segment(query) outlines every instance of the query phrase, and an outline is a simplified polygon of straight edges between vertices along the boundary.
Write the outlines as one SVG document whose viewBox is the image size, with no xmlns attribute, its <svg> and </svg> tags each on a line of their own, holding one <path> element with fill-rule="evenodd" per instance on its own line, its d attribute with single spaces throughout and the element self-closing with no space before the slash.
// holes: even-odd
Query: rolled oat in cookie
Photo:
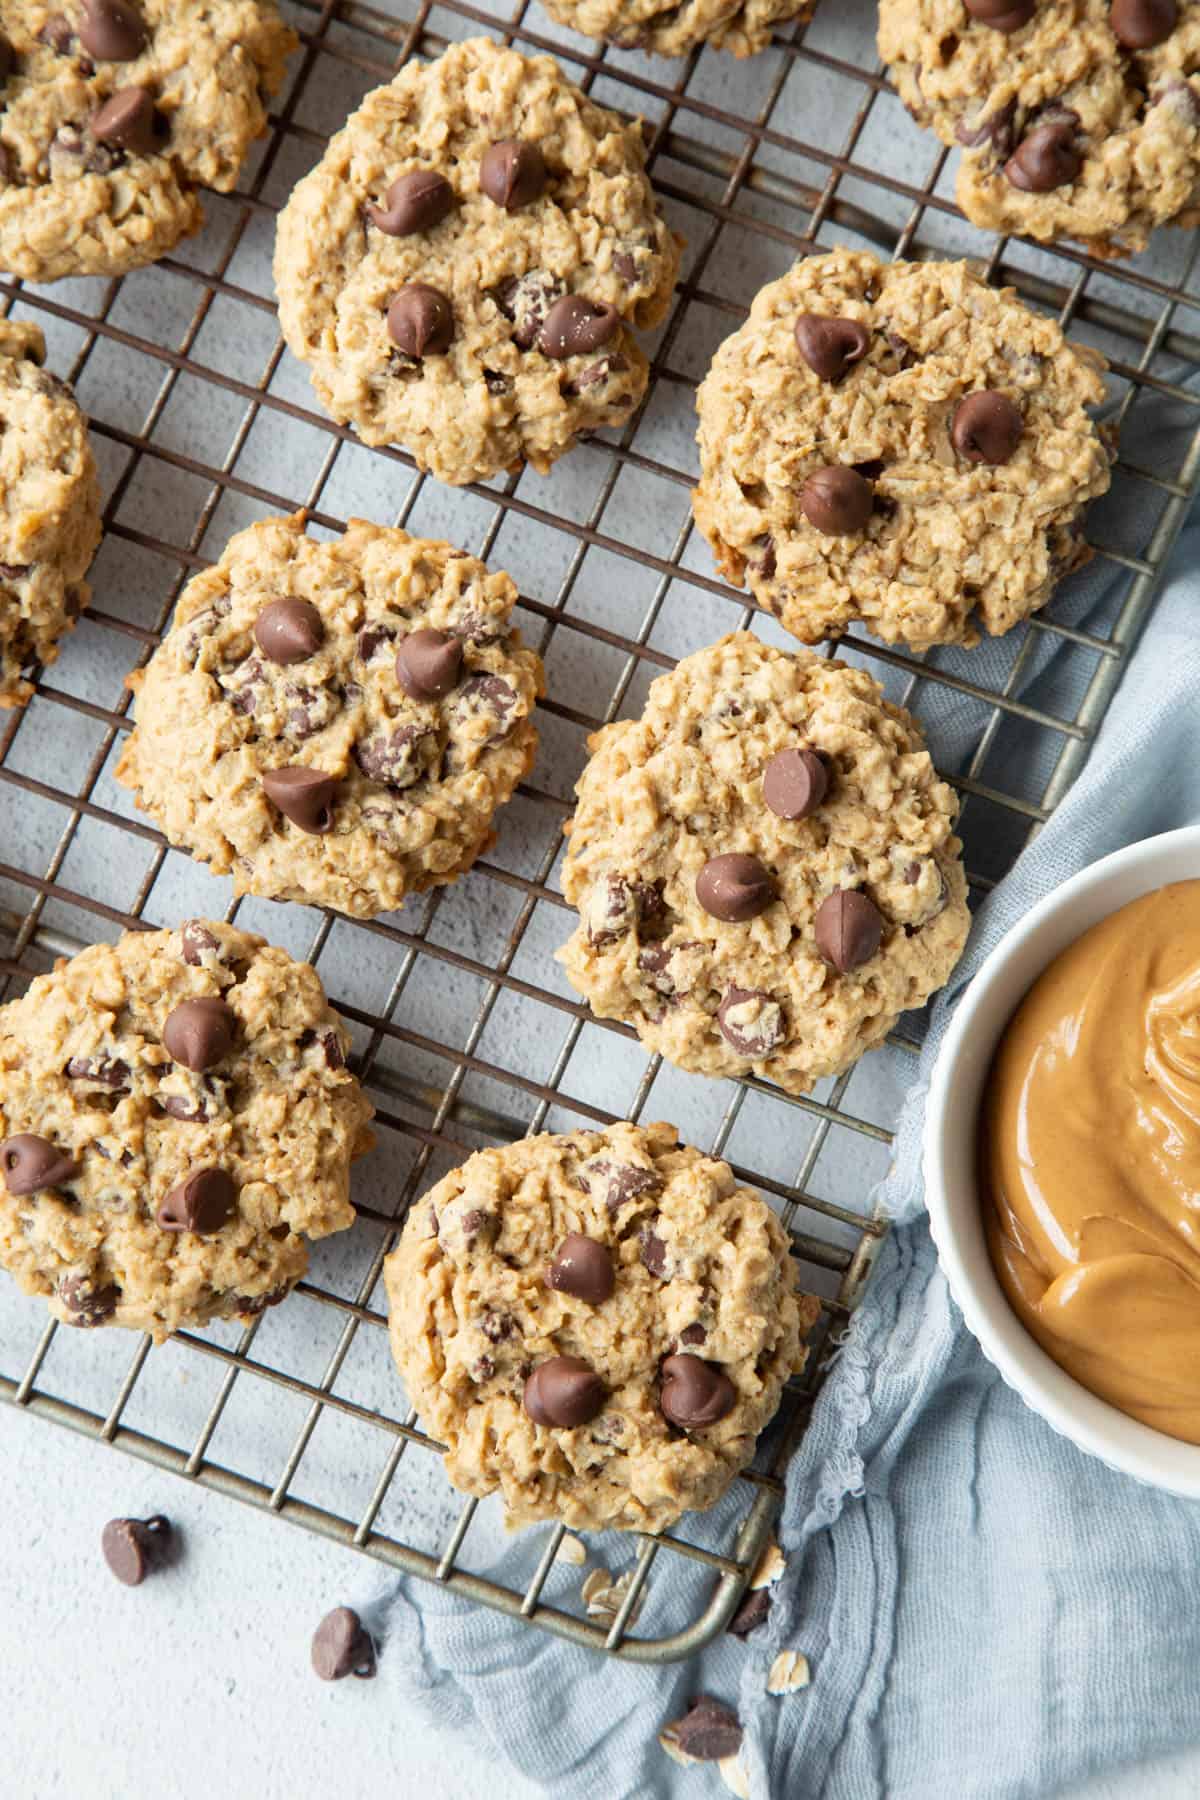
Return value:
<svg viewBox="0 0 1200 1800">
<path fill-rule="evenodd" d="M 492 818 L 532 765 L 538 737 L 530 715 L 543 688 L 542 663 L 509 622 L 518 595 L 511 579 L 450 546 L 357 520 L 333 543 L 309 538 L 301 514 L 261 521 L 231 538 L 218 564 L 192 580 L 180 598 L 172 628 L 145 670 L 132 675 L 137 721 L 115 771 L 172 841 L 234 880 L 235 891 L 328 906 L 364 918 L 398 907 L 406 895 L 456 880 L 493 841 Z"/>
<path fill-rule="evenodd" d="M 73 275 L 117 275 L 153 262 L 204 222 L 196 187 L 232 190 L 249 145 L 267 129 L 266 102 L 282 84 L 285 59 L 298 41 L 270 0 L 62 0 L 3 0 L 0 10 L 2 88 L 0 99 L 0 268 L 39 283 Z"/>
<path fill-rule="evenodd" d="M 645 391 L 649 366 L 632 333 L 660 323 L 671 301 L 681 246 L 662 219 L 645 170 L 641 131 L 586 98 L 547 56 L 529 58 L 481 37 L 453 45 L 431 64 L 409 63 L 391 83 L 368 95 L 312 172 L 299 183 L 279 219 L 275 264 L 281 326 L 292 352 L 308 365 L 321 403 L 369 444 L 401 443 L 423 469 L 452 484 L 483 480 L 527 462 L 542 473 L 585 432 L 626 422 Z"/>
<path fill-rule="evenodd" d="M 393 1354 L 424 1427 L 447 1446 L 446 1469 L 456 1487 L 480 1497 L 499 1490 L 511 1525 L 553 1517 L 575 1528 L 666 1529 L 686 1510 L 711 1507 L 753 1455 L 756 1438 L 774 1415 L 786 1380 L 805 1360 L 804 1338 L 820 1313 L 817 1300 L 796 1293 L 787 1233 L 756 1193 L 739 1185 L 728 1165 L 680 1144 L 673 1126 L 618 1123 L 607 1130 L 534 1137 L 474 1155 L 412 1207 L 400 1243 L 385 1263 Z M 585 1599 L 603 1610 L 597 1589 L 611 1594 L 607 1576 L 596 1576 Z M 562 1277 L 584 1266 L 583 1243 L 592 1245 L 587 1280 Z"/>
<path fill-rule="evenodd" d="M 608 41 L 626 49 L 638 49 L 666 56 L 682 56 L 696 46 L 706 44 L 744 58 L 767 47 L 776 24 L 806 22 L 812 13 L 812 0 L 547 0 L 546 10 L 561 23 L 586 36 Z"/>
<path fill-rule="evenodd" d="M 1124 256 L 1144 249 L 1154 227 L 1167 222 L 1190 227 L 1200 221 L 1200 7 L 1185 0 L 1026 0 L 1004 7 L 995 0 L 881 0 L 878 44 L 901 98 L 918 122 L 961 151 L 956 198 L 970 220 L 989 231 L 1020 233 L 1039 240 L 1078 239 L 1096 256 Z"/>
<path fill-rule="evenodd" d="M 701 480 L 693 495 L 694 516 L 722 571 L 804 642 L 815 643 L 860 622 L 878 637 L 922 650 L 941 643 L 976 644 L 982 630 L 997 636 L 1046 604 L 1060 579 L 1090 557 L 1082 536 L 1084 507 L 1110 485 L 1110 451 L 1088 410 L 1104 398 L 1103 359 L 1089 348 L 1068 344 L 1056 322 L 981 280 L 965 263 L 883 264 L 869 253 L 841 250 L 803 260 L 757 295 L 746 323 L 722 344 L 698 393 Z"/>
<path fill-rule="evenodd" d="M 61 638 L 73 628 L 91 593 L 84 578 L 101 535 L 100 490 L 85 419 L 69 387 L 42 367 L 45 353 L 44 335 L 35 324 L 0 319 L 0 707 L 23 705 L 34 691 L 28 676 L 35 664 L 50 664 L 58 657 Z"/>
<path fill-rule="evenodd" d="M 308 1266 L 307 1241 L 347 1228 L 355 1217 L 348 1196 L 350 1161 L 371 1147 L 371 1107 L 346 1065 L 348 1041 L 314 970 L 247 932 L 206 920 L 188 920 L 177 931 L 128 932 L 114 944 L 98 943 L 33 980 L 26 994 L 0 1011 L 0 1261 L 26 1293 L 43 1296 L 56 1319 L 76 1327 L 119 1326 L 149 1332 L 158 1342 L 177 1330 L 231 1317 L 252 1318 L 283 1299 Z"/>
<path fill-rule="evenodd" d="M 886 1035 L 901 1011 L 921 1005 L 948 977 L 965 943 L 968 915 L 953 792 L 937 777 L 914 718 L 886 701 L 871 676 L 803 651 L 789 655 L 741 632 L 691 656 L 652 684 L 642 717 L 609 725 L 590 737 L 591 758 L 577 785 L 562 890 L 581 917 L 579 927 L 559 955 L 571 982 L 599 1017 L 626 1020 L 648 1048 L 686 1069 L 709 1075 L 758 1075 L 796 1093 L 845 1068 Z"/>
</svg>

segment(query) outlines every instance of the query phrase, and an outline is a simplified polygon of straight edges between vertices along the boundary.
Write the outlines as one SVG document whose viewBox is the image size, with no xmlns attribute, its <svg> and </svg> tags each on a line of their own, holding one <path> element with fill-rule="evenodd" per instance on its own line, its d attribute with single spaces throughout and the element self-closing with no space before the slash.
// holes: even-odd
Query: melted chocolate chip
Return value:
<svg viewBox="0 0 1200 1800">
<path fill-rule="evenodd" d="M 199 920 L 187 920 L 180 927 L 181 944 L 184 961 L 191 966 L 202 966 L 205 955 L 219 951 L 219 941 Z"/>
<path fill-rule="evenodd" d="M 966 461 L 976 464 L 1000 465 L 1007 462 L 1015 452 L 1024 428 L 1024 420 L 1019 408 L 1004 393 L 982 390 L 967 395 L 954 410 L 950 436 L 955 449 Z"/>
<path fill-rule="evenodd" d="M 58 1288 L 58 1296 L 71 1316 L 70 1323 L 85 1328 L 99 1325 L 114 1314 L 121 1298 L 121 1289 L 114 1284 L 95 1285 L 89 1278 L 81 1275 L 72 1275 L 63 1279 Z"/>
<path fill-rule="evenodd" d="M 146 46 L 147 34 L 144 24 L 136 9 L 125 0 L 84 0 L 84 15 L 79 27 L 79 39 L 84 48 L 98 61 L 126 62 L 136 59 Z"/>
<path fill-rule="evenodd" d="M 433 733 L 416 724 L 398 726 L 392 733 L 383 732 L 363 740 L 354 746 L 353 755 L 359 767 L 368 778 L 399 791 L 416 783 L 426 770 L 421 755 L 421 746 L 434 741 Z"/>
<path fill-rule="evenodd" d="M 169 1191 L 157 1209 L 156 1222 L 162 1230 L 173 1232 L 188 1232 L 203 1236 L 215 1234 L 235 1215 L 237 1190 L 231 1178 L 223 1169 L 210 1168 L 197 1171 Z"/>
<path fill-rule="evenodd" d="M 80 1171 L 79 1163 L 47 1139 L 32 1133 L 19 1133 L 5 1140 L 0 1146 L 0 1163 L 9 1195 L 20 1196 L 60 1186 L 74 1178 Z"/>
<path fill-rule="evenodd" d="M 702 1695 L 693 1701 L 687 1713 L 666 1726 L 661 1735 L 676 1745 L 682 1755 L 700 1761 L 718 1761 L 737 1754 L 741 1746 L 743 1733 L 735 1713 L 711 1697 Z"/>
<path fill-rule="evenodd" d="M 778 752 L 769 761 L 763 774 L 763 796 L 767 806 L 778 817 L 789 820 L 805 819 L 819 808 L 826 796 L 829 780 L 828 767 L 820 755 L 808 749 L 789 749 Z"/>
<path fill-rule="evenodd" d="M 696 897 L 706 912 L 722 922 L 746 922 L 760 915 L 772 904 L 776 896 L 774 879 L 758 858 L 747 854 L 730 853 L 709 859 L 700 870 L 695 883 Z"/>
<path fill-rule="evenodd" d="M 620 317 L 615 308 L 605 303 L 594 302 L 580 295 L 568 294 L 555 302 L 548 311 L 537 338 L 538 347 L 551 359 L 559 360 L 598 349 L 616 335 L 620 326 Z"/>
<path fill-rule="evenodd" d="M 198 997 L 181 1002 L 169 1014 L 164 1024 L 162 1042 L 173 1061 L 198 1072 L 212 1067 L 227 1055 L 233 1043 L 237 1024 L 236 1016 L 226 1002 L 219 998 Z"/>
<path fill-rule="evenodd" d="M 356 648 L 358 657 L 364 662 L 369 662 L 381 647 L 394 641 L 395 633 L 388 627 L 377 624 L 365 626 L 359 633 Z"/>
<path fill-rule="evenodd" d="M 814 921 L 814 930 L 818 952 L 839 972 L 847 972 L 870 960 L 877 952 L 882 938 L 883 920 L 878 910 L 866 895 L 857 890 L 847 889 L 831 893 L 817 910 Z"/>
<path fill-rule="evenodd" d="M 841 380 L 852 366 L 863 358 L 870 348 L 871 336 L 869 328 L 854 319 L 805 313 L 797 318 L 794 328 L 795 341 L 803 359 L 819 378 L 832 384 Z"/>
<path fill-rule="evenodd" d="M 783 1007 L 771 994 L 762 990 L 747 990 L 732 984 L 725 992 L 717 1011 L 717 1024 L 722 1035 L 736 1053 L 754 1061 L 766 1056 L 784 1040 L 786 1034 Z"/>
<path fill-rule="evenodd" d="M 662 1180 L 653 1170 L 630 1164 L 623 1164 L 601 1157 L 582 1166 L 579 1171 L 580 1181 L 587 1191 L 595 1195 L 603 1194 L 606 1209 L 613 1215 L 628 1203 L 638 1201 L 661 1190 Z"/>
<path fill-rule="evenodd" d="M 605 1394 L 603 1383 L 588 1363 L 577 1357 L 561 1356 L 547 1360 L 536 1367 L 526 1380 L 523 1393 L 524 1410 L 535 1423 L 542 1426 L 572 1429 L 588 1422 L 602 1410 Z"/>
<path fill-rule="evenodd" d="M 1026 136 L 1004 166 L 1005 175 L 1012 185 L 1023 191 L 1038 193 L 1051 191 L 1074 182 L 1082 166 L 1082 157 L 1076 146 L 1076 126 L 1065 119 L 1038 126 Z"/>
<path fill-rule="evenodd" d="M 291 765 L 263 772 L 261 779 L 264 792 L 284 816 L 309 835 L 324 835 L 332 828 L 334 803 L 342 785 L 337 779 L 319 770 L 302 765 Z"/>
<path fill-rule="evenodd" d="M 445 353 L 454 337 L 454 318 L 450 301 L 440 292 L 427 284 L 413 283 L 401 288 L 389 306 L 386 319 L 388 334 L 398 349 L 406 355 L 420 360 L 427 355 Z"/>
<path fill-rule="evenodd" d="M 68 1079 L 92 1082 L 115 1091 L 126 1090 L 130 1072 L 128 1064 L 120 1058 L 110 1058 L 104 1055 L 96 1057 L 73 1057 L 67 1062 L 64 1072 Z"/>
<path fill-rule="evenodd" d="M 434 170 L 417 170 L 397 177 L 389 187 L 384 208 L 368 201 L 365 208 L 368 217 L 377 228 L 389 236 L 402 237 L 432 228 L 448 215 L 455 205 L 454 191 L 446 179 Z"/>
<path fill-rule="evenodd" d="M 852 535 L 862 530 L 871 516 L 874 500 L 870 483 L 854 470 L 843 466 L 830 466 L 814 470 L 804 482 L 799 498 L 801 508 L 810 524 L 823 535 Z"/>
<path fill-rule="evenodd" d="M 320 648 L 326 635 L 320 613 L 312 603 L 298 598 L 282 598 L 268 603 L 258 614 L 253 629 L 255 642 L 269 661 L 279 665 L 291 665 L 310 659 Z"/>
<path fill-rule="evenodd" d="M 428 700 L 444 697 L 456 686 L 460 678 L 463 651 L 461 639 L 437 630 L 425 628 L 409 633 L 401 642 L 396 657 L 396 677 L 409 698 Z"/>
<path fill-rule="evenodd" d="M 546 1285 L 554 1290 L 567 1293 L 593 1306 L 599 1306 L 611 1296 L 616 1283 L 611 1256 L 606 1246 L 582 1233 L 573 1232 L 568 1234 L 558 1248 L 545 1276 Z"/>
<path fill-rule="evenodd" d="M 541 152 L 535 144 L 523 140 L 507 139 L 492 143 L 484 152 L 480 162 L 479 183 L 482 192 L 497 205 L 510 213 L 527 206 L 540 197 L 546 185 L 546 168 Z"/>
<path fill-rule="evenodd" d="M 639 1248 L 640 1260 L 649 1273 L 660 1279 L 666 1280 L 670 1278 L 666 1243 L 654 1230 L 651 1226 L 646 1226 L 639 1235 Z"/>
<path fill-rule="evenodd" d="M 664 1359 L 662 1367 L 661 1411 L 670 1422 L 686 1430 L 698 1429 L 716 1423 L 732 1411 L 737 1401 L 737 1392 L 730 1378 L 716 1366 L 688 1353 L 678 1353 Z"/>
<path fill-rule="evenodd" d="M 376 1671 L 376 1652 L 374 1642 L 355 1610 L 343 1606 L 333 1610 L 322 1620 L 313 1637 L 311 1649 L 312 1666 L 317 1676 L 324 1681 L 338 1681 L 350 1675 L 363 1679 L 374 1677 Z"/>
<path fill-rule="evenodd" d="M 103 1529 L 101 1540 L 102 1554 L 111 1572 L 123 1585 L 134 1587 L 141 1585 L 147 1576 L 162 1568 L 171 1558 L 173 1533 L 170 1522 L 165 1516 L 156 1515 L 147 1520 L 125 1519 L 110 1520 Z"/>
</svg>

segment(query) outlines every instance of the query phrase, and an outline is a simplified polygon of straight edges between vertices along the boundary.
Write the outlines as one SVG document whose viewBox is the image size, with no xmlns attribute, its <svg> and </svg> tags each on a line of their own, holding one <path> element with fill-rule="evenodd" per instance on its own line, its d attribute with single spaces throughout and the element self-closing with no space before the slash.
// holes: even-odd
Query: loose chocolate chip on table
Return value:
<svg viewBox="0 0 1200 1800">
<path fill-rule="evenodd" d="M 546 170 L 541 151 L 532 143 L 520 140 L 508 139 L 492 143 L 484 152 L 480 162 L 479 181 L 482 192 L 497 205 L 511 212 L 527 206 L 540 197 L 546 185 Z"/>
<path fill-rule="evenodd" d="M 664 1359 L 662 1366 L 661 1410 L 669 1421 L 684 1429 L 702 1428 L 717 1422 L 733 1410 L 737 1400 L 737 1392 L 731 1380 L 716 1366 L 688 1353 L 677 1353 Z"/>
<path fill-rule="evenodd" d="M 1006 34 L 1011 34 L 1030 21 L 1036 10 L 1036 0 L 965 0 L 966 10 L 972 18 Z"/>
<path fill-rule="evenodd" d="M 201 966 L 205 952 L 211 953 L 218 950 L 218 939 L 197 920 L 188 920 L 183 923 L 180 929 L 181 943 L 184 961 L 190 966 Z"/>
<path fill-rule="evenodd" d="M 411 698 L 425 700 L 445 697 L 457 684 L 460 676 L 463 650 L 461 639 L 431 628 L 424 628 L 407 635 L 402 641 L 396 655 L 396 676 L 402 688 Z"/>
<path fill-rule="evenodd" d="M 283 598 L 270 602 L 259 612 L 252 632 L 258 647 L 271 662 L 281 665 L 292 665 L 309 659 L 318 651 L 324 641 L 325 633 L 320 613 L 310 601 L 293 598 Z"/>
<path fill-rule="evenodd" d="M 771 1595 L 766 1587 L 748 1592 L 743 1598 L 726 1629 L 728 1634 L 744 1639 L 767 1620 L 771 1607 Z"/>
<path fill-rule="evenodd" d="M 723 1037 L 738 1054 L 751 1059 L 761 1058 L 777 1047 L 786 1036 L 783 1008 L 772 995 L 762 990 L 747 990 L 731 985 L 726 991 L 718 1007 L 717 1018 L 718 1027 Z"/>
<path fill-rule="evenodd" d="M 331 829 L 333 820 L 333 805 L 341 785 L 337 779 L 320 770 L 303 765 L 289 765 L 276 769 L 265 771 L 261 778 L 264 792 L 286 818 L 310 835 L 323 835 Z"/>
<path fill-rule="evenodd" d="M 543 353 L 554 360 L 561 360 L 576 354 L 587 353 L 599 348 L 616 334 L 620 325 L 620 316 L 612 306 L 592 301 L 582 296 L 569 294 L 554 302 L 547 312 L 536 341 Z"/>
<path fill-rule="evenodd" d="M 149 1575 L 163 1567 L 171 1557 L 173 1534 L 170 1522 L 164 1515 L 156 1515 L 146 1520 L 120 1518 L 109 1521 L 103 1529 L 101 1541 L 102 1553 L 109 1568 L 116 1578 L 126 1586 L 137 1587 Z"/>
<path fill-rule="evenodd" d="M 1123 46 L 1130 49 L 1146 49 L 1164 42 L 1171 34 L 1178 22 L 1178 7 L 1175 0 L 1113 0 L 1110 12 L 1110 22 L 1114 35 Z"/>
<path fill-rule="evenodd" d="M 808 749 L 788 749 L 776 753 L 767 763 L 763 777 L 763 797 L 768 807 L 776 816 L 790 820 L 804 819 L 814 813 L 825 798 L 828 788 L 828 768 L 821 756 Z"/>
<path fill-rule="evenodd" d="M 419 360 L 426 355 L 443 353 L 448 349 L 454 334 L 453 310 L 447 297 L 428 284 L 414 283 L 401 288 L 392 300 L 387 313 L 387 330 L 392 341 L 402 352 Z"/>
<path fill-rule="evenodd" d="M 333 1610 L 322 1620 L 312 1640 L 311 1655 L 313 1669 L 319 1678 L 326 1681 L 338 1681 L 352 1674 L 361 1679 L 372 1678 L 376 1672 L 376 1652 L 374 1642 L 355 1610 L 343 1606 Z"/>
<path fill-rule="evenodd" d="M 775 885 L 771 874 L 757 858 L 748 854 L 731 853 L 709 859 L 700 870 L 695 883 L 696 897 L 706 912 L 723 922 L 744 922 L 756 917 L 767 909 L 775 899 Z"/>
<path fill-rule="evenodd" d="M 813 471 L 804 482 L 799 497 L 801 508 L 812 527 L 825 535 L 849 536 L 863 529 L 871 515 L 874 499 L 870 483 L 854 470 L 844 466 L 828 466 Z"/>
<path fill-rule="evenodd" d="M 35 1134 L 21 1133 L 8 1138 L 0 1146 L 0 1161 L 7 1190 L 10 1195 L 18 1196 L 57 1186 L 69 1181 L 79 1173 L 79 1164 L 50 1141 Z"/>
<path fill-rule="evenodd" d="M 59 1297 L 72 1316 L 71 1323 L 82 1328 L 95 1327 L 113 1315 L 120 1300 L 121 1290 L 114 1284 L 94 1285 L 86 1276 L 72 1275 L 63 1279 L 58 1288 Z"/>
<path fill-rule="evenodd" d="M 1016 450 L 1024 429 L 1023 417 L 1015 403 L 1004 394 L 983 390 L 968 395 L 956 406 L 951 425 L 951 437 L 955 450 L 970 463 L 999 465 L 1007 462 Z"/>
<path fill-rule="evenodd" d="M 593 1306 L 600 1305 L 611 1296 L 615 1283 L 612 1259 L 606 1246 L 582 1233 L 572 1232 L 567 1235 L 559 1246 L 545 1276 L 546 1285 L 554 1290 L 567 1293 Z"/>
<path fill-rule="evenodd" d="M 169 1191 L 159 1207 L 155 1220 L 161 1229 L 173 1232 L 189 1232 L 203 1236 L 212 1235 L 223 1227 L 235 1213 L 237 1191 L 231 1178 L 223 1169 L 210 1168 L 197 1171 Z"/>
<path fill-rule="evenodd" d="M 143 87 L 130 87 L 115 91 L 91 116 L 89 125 L 92 136 L 96 142 L 138 154 L 153 153 L 161 144 L 163 135 L 151 91 Z"/>
<path fill-rule="evenodd" d="M 1075 145 L 1075 126 L 1067 121 L 1060 120 L 1038 127 L 1026 136 L 1004 166 L 1005 175 L 1012 185 L 1023 191 L 1039 193 L 1052 191 L 1076 180 L 1082 166 L 1082 157 Z"/>
<path fill-rule="evenodd" d="M 684 1756 L 700 1761 L 721 1761 L 738 1753 L 742 1743 L 742 1729 L 734 1712 L 710 1696 L 702 1695 L 692 1702 L 687 1713 L 666 1725 L 660 1735 L 676 1747 Z"/>
<path fill-rule="evenodd" d="M 84 16 L 77 33 L 84 49 L 98 61 L 131 61 L 138 57 L 146 46 L 147 36 L 144 24 L 136 9 L 125 0 L 84 0 Z"/>
<path fill-rule="evenodd" d="M 214 997 L 198 997 L 181 1002 L 169 1014 L 164 1024 L 162 1041 L 173 1061 L 197 1072 L 212 1067 L 226 1056 L 233 1043 L 236 1027 L 236 1015 L 224 1000 Z"/>
<path fill-rule="evenodd" d="M 818 952 L 840 972 L 847 972 L 870 960 L 878 950 L 882 937 L 883 921 L 877 909 L 867 896 L 856 890 L 836 890 L 828 896 L 818 909 L 813 922 Z"/>
<path fill-rule="evenodd" d="M 604 1385 L 589 1364 L 577 1357 L 561 1356 L 547 1360 L 536 1367 L 525 1382 L 523 1400 L 525 1412 L 538 1425 L 571 1429 L 588 1422 L 602 1410 L 605 1394 Z"/>
<path fill-rule="evenodd" d="M 854 319 L 806 313 L 797 318 L 794 328 L 795 341 L 803 359 L 822 380 L 832 383 L 839 381 L 853 364 L 861 360 L 870 348 L 871 334 L 869 328 Z"/>
<path fill-rule="evenodd" d="M 418 170 L 399 176 L 388 189 L 384 208 L 368 201 L 365 210 L 372 223 L 387 235 L 401 237 L 430 229 L 448 215 L 455 203 L 454 191 L 446 179 L 434 170 Z"/>
</svg>

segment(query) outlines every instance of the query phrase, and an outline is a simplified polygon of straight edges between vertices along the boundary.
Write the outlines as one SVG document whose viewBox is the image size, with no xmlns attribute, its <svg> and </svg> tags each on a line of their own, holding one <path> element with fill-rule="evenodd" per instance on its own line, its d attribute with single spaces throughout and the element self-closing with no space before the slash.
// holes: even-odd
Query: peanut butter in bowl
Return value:
<svg viewBox="0 0 1200 1800">
<path fill-rule="evenodd" d="M 1187 1443 L 1200 1444 L 1200 880 L 1174 883 L 1133 901 L 1089 929 L 1048 965 L 1023 1000 L 1001 1037 L 984 1089 L 981 1116 L 981 1192 L 990 1258 L 1011 1307 L 1044 1350 L 1081 1384 L 1131 1417 Z"/>
</svg>

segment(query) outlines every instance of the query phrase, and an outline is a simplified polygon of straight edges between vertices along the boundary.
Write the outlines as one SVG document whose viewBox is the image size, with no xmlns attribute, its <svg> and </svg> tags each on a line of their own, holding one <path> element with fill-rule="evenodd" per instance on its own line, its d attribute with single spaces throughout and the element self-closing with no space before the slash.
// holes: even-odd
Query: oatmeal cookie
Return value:
<svg viewBox="0 0 1200 1800">
<path fill-rule="evenodd" d="M 726 50 L 741 58 L 765 49 L 776 25 L 805 23 L 812 15 L 812 0 L 561 0 L 546 0 L 545 11 L 573 31 L 629 49 L 638 49 L 672 57 L 681 56 L 700 44 Z"/>
<path fill-rule="evenodd" d="M 76 1326 L 116 1325 L 147 1331 L 159 1342 L 177 1329 L 235 1316 L 248 1318 L 283 1299 L 308 1266 L 307 1241 L 347 1228 L 355 1216 L 348 1195 L 350 1161 L 371 1147 L 371 1107 L 345 1063 L 350 1040 L 329 1006 L 316 971 L 250 933 L 216 922 L 189 919 L 175 931 L 127 932 L 115 944 L 97 943 L 33 981 L 25 995 L 0 1010 L 0 1262 L 27 1293 L 43 1296 L 57 1319 Z"/>
<path fill-rule="evenodd" d="M 646 390 L 647 364 L 628 327 L 651 328 L 667 314 L 680 248 L 661 217 L 647 177 L 640 131 L 587 99 L 552 62 L 477 39 L 453 45 L 435 63 L 407 65 L 391 83 L 370 94 L 293 193 L 279 220 L 274 268 L 283 333 L 296 356 L 309 365 L 319 399 L 337 421 L 352 423 L 366 444 L 404 444 L 421 468 L 452 484 L 483 480 L 527 461 L 543 473 L 583 432 L 625 421 Z"/>
<path fill-rule="evenodd" d="M 839 635 L 857 620 L 883 640 L 923 649 L 939 643 L 977 644 L 980 628 L 999 635 L 1045 604 L 1061 577 L 1091 557 L 1082 535 L 1082 511 L 1110 482 L 1110 449 L 1086 409 L 1104 398 L 1103 359 L 1093 350 L 1067 343 L 1054 320 L 1025 308 L 1011 289 L 993 290 L 964 263 L 884 264 L 868 253 L 843 250 L 805 259 L 758 293 L 746 323 L 722 344 L 698 393 L 701 478 L 693 497 L 694 516 L 722 571 L 805 643 Z"/>
<path fill-rule="evenodd" d="M 845 1068 L 885 1037 L 901 1011 L 921 1005 L 950 975 L 965 942 L 969 922 L 953 791 L 937 778 L 914 718 L 887 702 L 871 676 L 806 652 L 787 654 L 740 632 L 702 650 L 653 683 L 642 718 L 610 724 L 593 735 L 568 834 L 562 889 L 582 922 L 559 955 L 569 978 L 597 1016 L 628 1021 L 646 1046 L 681 1067 L 711 1076 L 761 1076 L 796 1094 Z"/>
<path fill-rule="evenodd" d="M 787 1233 L 756 1192 L 740 1186 L 728 1165 L 680 1144 L 673 1126 L 617 1123 L 608 1130 L 537 1136 L 475 1154 L 416 1203 L 385 1269 L 393 1351 L 408 1393 L 427 1429 L 447 1445 L 446 1469 L 454 1485 L 477 1496 L 500 1490 L 512 1526 L 551 1517 L 580 1528 L 667 1529 L 685 1510 L 711 1507 L 754 1454 L 756 1438 L 775 1414 L 785 1381 L 805 1363 L 804 1338 L 819 1314 L 818 1301 L 796 1293 Z"/>
</svg>

